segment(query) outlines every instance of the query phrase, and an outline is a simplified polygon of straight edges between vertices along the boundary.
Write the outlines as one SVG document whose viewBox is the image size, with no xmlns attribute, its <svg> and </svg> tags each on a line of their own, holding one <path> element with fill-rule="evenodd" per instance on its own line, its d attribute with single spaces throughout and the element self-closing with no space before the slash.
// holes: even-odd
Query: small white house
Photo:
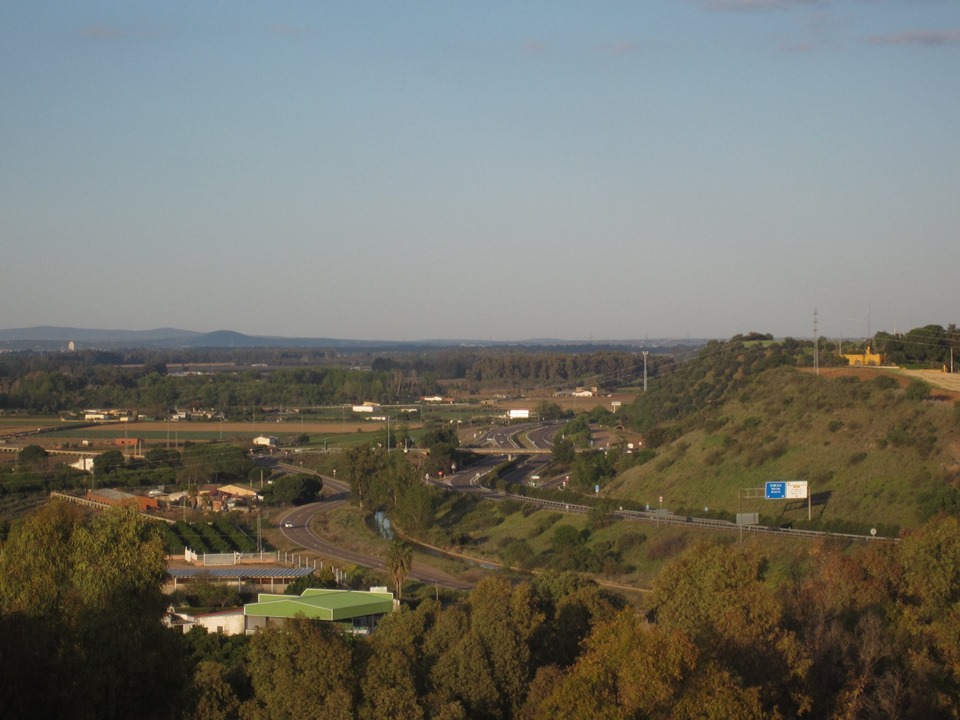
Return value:
<svg viewBox="0 0 960 720">
<path fill-rule="evenodd" d="M 255 446 L 274 447 L 279 447 L 280 443 L 279 438 L 275 436 L 265 436 L 261 435 L 254 438 L 252 442 Z"/>
<path fill-rule="evenodd" d="M 92 473 L 94 468 L 94 457 L 82 457 L 76 462 L 70 464 L 70 467 Z"/>
<path fill-rule="evenodd" d="M 164 622 L 171 627 L 180 627 L 184 633 L 197 626 L 204 627 L 208 632 L 226 635 L 245 634 L 245 619 L 243 607 L 222 611 L 193 615 L 185 613 L 175 613 L 170 608 Z"/>
</svg>

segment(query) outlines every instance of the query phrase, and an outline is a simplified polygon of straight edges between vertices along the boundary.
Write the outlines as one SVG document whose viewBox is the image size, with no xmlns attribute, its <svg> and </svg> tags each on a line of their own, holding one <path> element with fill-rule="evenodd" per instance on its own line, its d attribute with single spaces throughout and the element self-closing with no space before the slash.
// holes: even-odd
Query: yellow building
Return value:
<svg viewBox="0 0 960 720">
<path fill-rule="evenodd" d="M 850 366 L 879 366 L 884 364 L 884 359 L 882 355 L 871 351 L 870 345 L 868 345 L 864 354 L 845 354 L 841 356 L 848 360 Z"/>
</svg>

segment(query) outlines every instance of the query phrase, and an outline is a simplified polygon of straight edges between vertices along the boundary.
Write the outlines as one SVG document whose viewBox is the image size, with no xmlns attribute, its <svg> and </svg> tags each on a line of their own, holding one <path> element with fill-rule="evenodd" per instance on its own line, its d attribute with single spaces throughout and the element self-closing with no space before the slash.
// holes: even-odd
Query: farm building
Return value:
<svg viewBox="0 0 960 720">
<path fill-rule="evenodd" d="M 87 500 L 113 506 L 132 505 L 138 508 L 141 512 L 145 512 L 149 510 L 154 510 L 158 508 L 158 502 L 156 498 L 133 494 L 111 489 L 98 489 L 94 490 L 88 490 L 86 496 Z"/>
<path fill-rule="evenodd" d="M 218 488 L 219 493 L 223 495 L 247 499 L 255 499 L 259 496 L 256 491 L 248 487 L 244 487 L 236 485 L 225 485 Z"/>
<path fill-rule="evenodd" d="M 185 632 L 196 626 L 205 627 L 208 631 L 228 635 L 253 633 L 257 630 L 298 617 L 338 623 L 345 631 L 364 634 L 373 630 L 380 619 L 394 609 L 393 593 L 319 589 L 306 589 L 301 596 L 280 595 L 263 593 L 258 596 L 258 601 L 236 609 L 193 615 L 169 611 L 164 621 L 168 626 L 179 627 Z"/>
<path fill-rule="evenodd" d="M 84 420 L 88 422 L 129 422 L 135 419 L 134 414 L 128 410 L 116 410 L 90 409 L 84 411 Z"/>
<path fill-rule="evenodd" d="M 352 411 L 356 413 L 366 413 L 381 412 L 381 408 L 379 404 L 373 402 L 367 401 L 360 405 L 356 405 L 352 407 Z"/>
<path fill-rule="evenodd" d="M 391 592 L 372 592 L 312 588 L 305 590 L 300 597 L 284 595 L 264 594 L 259 595 L 258 602 L 249 604 L 243 608 L 246 619 L 246 631 L 250 633 L 258 629 L 299 616 L 338 623 L 350 631 L 364 633 L 374 629 L 379 619 L 394 610 L 394 598 Z"/>
</svg>

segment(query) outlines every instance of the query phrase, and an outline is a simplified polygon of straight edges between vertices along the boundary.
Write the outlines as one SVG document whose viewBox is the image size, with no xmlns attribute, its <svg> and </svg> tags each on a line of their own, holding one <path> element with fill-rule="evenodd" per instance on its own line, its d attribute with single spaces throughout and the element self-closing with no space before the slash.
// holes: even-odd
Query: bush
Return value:
<svg viewBox="0 0 960 720">
<path fill-rule="evenodd" d="M 896 388 L 898 384 L 895 378 L 888 375 L 880 375 L 872 381 L 875 386 L 881 389 L 891 389 Z"/>
<path fill-rule="evenodd" d="M 688 545 L 688 540 L 685 535 L 669 534 L 665 534 L 650 540 L 647 544 L 647 548 L 646 553 L 647 559 L 654 561 L 665 560 L 680 554 Z"/>
<path fill-rule="evenodd" d="M 620 536 L 617 540 L 616 547 L 617 551 L 622 553 L 630 550 L 646 542 L 647 538 L 645 534 L 633 531 L 629 531 Z"/>
<path fill-rule="evenodd" d="M 863 451 L 853 453 L 848 460 L 848 465 L 856 465 L 864 461 L 867 457 L 867 453 Z"/>
<path fill-rule="evenodd" d="M 536 558 L 535 554 L 525 540 L 513 538 L 505 539 L 510 541 L 503 544 L 500 553 L 503 564 L 508 568 L 514 568 L 525 570 L 532 568 L 536 565 Z"/>
<path fill-rule="evenodd" d="M 501 501 L 500 506 L 504 516 L 508 516 L 523 510 L 526 504 L 516 500 L 511 500 L 510 499 Z"/>
<path fill-rule="evenodd" d="M 917 379 L 910 382 L 905 391 L 905 397 L 911 400 L 918 401 L 929 399 L 931 392 L 931 386 L 925 381 Z"/>
</svg>

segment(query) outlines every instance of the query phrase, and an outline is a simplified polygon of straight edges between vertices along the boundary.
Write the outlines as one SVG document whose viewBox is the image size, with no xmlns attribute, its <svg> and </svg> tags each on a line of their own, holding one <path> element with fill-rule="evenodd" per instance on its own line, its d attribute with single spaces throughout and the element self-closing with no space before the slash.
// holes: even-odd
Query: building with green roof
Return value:
<svg viewBox="0 0 960 720">
<path fill-rule="evenodd" d="M 258 594 L 258 601 L 244 606 L 246 633 L 297 617 L 335 622 L 344 626 L 349 631 L 362 633 L 372 631 L 376 626 L 377 621 L 394 609 L 394 598 L 391 592 L 340 590 L 312 588 L 304 590 L 301 596 L 280 595 L 265 593 Z"/>
</svg>

